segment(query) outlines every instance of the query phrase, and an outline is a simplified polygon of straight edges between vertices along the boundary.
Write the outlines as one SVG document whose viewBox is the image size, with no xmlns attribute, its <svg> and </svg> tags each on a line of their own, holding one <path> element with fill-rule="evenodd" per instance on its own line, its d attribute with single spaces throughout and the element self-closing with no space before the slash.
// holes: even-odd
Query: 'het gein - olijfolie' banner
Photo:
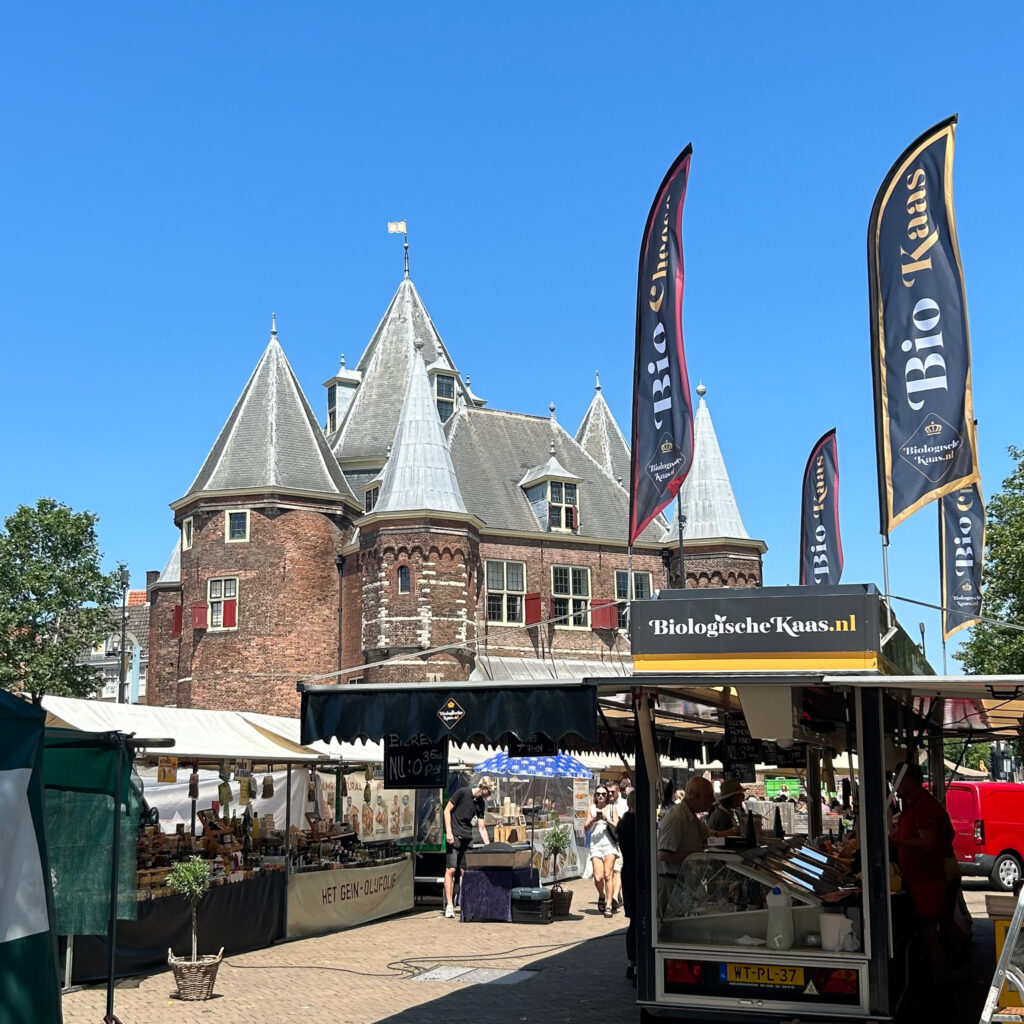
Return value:
<svg viewBox="0 0 1024 1024">
<path fill-rule="evenodd" d="M 660 187 L 647 219 L 640 253 L 633 400 L 629 540 L 631 544 L 662 509 L 669 504 L 682 485 L 693 461 L 693 417 L 683 343 L 682 316 L 684 277 L 682 242 L 682 216 L 693 146 L 688 145 L 671 166 Z"/>
<path fill-rule="evenodd" d="M 944 496 L 939 504 L 940 571 L 943 613 L 942 618 L 943 641 L 948 640 L 956 632 L 979 621 L 982 598 L 981 587 L 985 537 L 985 511 L 980 485 L 977 483 Z"/>
<path fill-rule="evenodd" d="M 839 519 L 839 470 L 836 431 L 832 429 L 822 436 L 812 449 L 805 468 L 802 489 L 800 554 L 800 585 L 835 584 L 840 583 L 843 566 L 843 555 Z"/>
<path fill-rule="evenodd" d="M 881 528 L 884 535 L 927 503 L 979 480 L 972 403 L 969 335 L 963 279 L 953 210 L 952 173 L 956 116 L 935 126 L 914 142 L 891 168 L 876 197 L 870 219 L 868 237 L 869 282 Z"/>
</svg>

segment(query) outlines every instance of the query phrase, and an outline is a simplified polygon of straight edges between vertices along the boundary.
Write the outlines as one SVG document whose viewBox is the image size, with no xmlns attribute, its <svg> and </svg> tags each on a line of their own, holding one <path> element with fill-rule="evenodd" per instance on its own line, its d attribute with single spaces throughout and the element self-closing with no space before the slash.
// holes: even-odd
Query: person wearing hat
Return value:
<svg viewBox="0 0 1024 1024">
<path fill-rule="evenodd" d="M 725 834 L 738 829 L 741 833 L 745 823 L 742 813 L 739 809 L 745 797 L 745 791 L 738 779 L 726 779 L 721 784 L 715 807 L 708 816 L 706 823 L 708 828 L 712 833 Z"/>
</svg>

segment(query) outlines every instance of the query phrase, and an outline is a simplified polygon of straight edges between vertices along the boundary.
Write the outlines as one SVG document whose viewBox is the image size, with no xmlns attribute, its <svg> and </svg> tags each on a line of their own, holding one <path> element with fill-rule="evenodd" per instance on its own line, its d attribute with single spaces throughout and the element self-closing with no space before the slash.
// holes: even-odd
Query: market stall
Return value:
<svg viewBox="0 0 1024 1024">
<path fill-rule="evenodd" d="M 355 925 L 411 907 L 411 860 L 396 844 L 413 833 L 410 792 L 384 792 L 378 766 L 367 760 L 380 750 L 362 743 L 301 745 L 291 736 L 299 731 L 296 722 L 271 716 L 125 705 L 47 697 L 44 704 L 50 724 L 70 729 L 117 727 L 127 732 L 168 735 L 175 741 L 174 756 L 148 756 L 140 749 L 138 762 L 152 761 L 143 789 L 149 810 L 137 840 L 132 895 L 137 903 L 137 919 L 119 929 L 116 956 L 117 975 L 144 973 L 166 965 L 167 949 L 187 949 L 190 931 L 187 905 L 165 885 L 174 863 L 197 855 L 210 861 L 212 887 L 200 910 L 201 929 L 230 954 L 260 948 L 284 938 Z M 109 954 L 105 936 L 78 934 L 73 942 L 72 982 L 95 981 Z M 311 892 L 336 894 L 345 914 L 309 913 Z M 351 765 L 345 756 L 362 759 Z"/>
<path fill-rule="evenodd" d="M 891 1019 L 905 994 L 914 932 L 906 895 L 890 871 L 887 810 L 891 797 L 886 771 L 926 748 L 941 789 L 942 737 L 967 722 L 981 734 L 996 726 L 999 705 L 986 706 L 984 681 L 963 684 L 973 695 L 959 716 L 942 715 L 943 702 L 957 691 L 949 680 L 933 681 L 921 654 L 870 586 L 821 587 L 811 590 L 790 588 L 663 593 L 657 601 L 633 604 L 635 676 L 625 683 L 598 678 L 549 686 L 518 681 L 495 685 L 303 686 L 303 739 L 450 730 L 462 742 L 557 732 L 606 743 L 596 720 L 600 706 L 602 726 L 631 723 L 632 737 L 616 737 L 635 752 L 638 820 L 637 885 L 639 945 L 638 998 L 643 1021 L 674 1017 L 727 1021 L 757 1020 Z M 726 739 L 726 777 L 746 779 L 758 764 L 780 769 L 799 763 L 810 799 L 806 821 L 790 821 L 796 836 L 723 836 L 662 872 L 656 846 L 654 810 L 659 800 L 663 757 L 681 757 L 705 764 Z M 823 827 L 820 798 L 823 774 L 843 753 L 849 755 L 858 827 L 842 844 Z M 728 715 L 742 716 L 750 740 L 746 749 L 729 730 Z M 447 725 L 436 713 L 454 702 L 463 714 Z"/>
</svg>

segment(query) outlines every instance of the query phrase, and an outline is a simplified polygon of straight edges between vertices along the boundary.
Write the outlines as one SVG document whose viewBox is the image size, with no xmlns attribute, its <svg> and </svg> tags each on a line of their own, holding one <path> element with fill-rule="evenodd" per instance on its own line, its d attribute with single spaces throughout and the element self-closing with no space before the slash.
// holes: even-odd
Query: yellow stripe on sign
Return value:
<svg viewBox="0 0 1024 1024">
<path fill-rule="evenodd" d="M 634 672 L 661 672 L 670 671 L 693 672 L 809 670 L 878 670 L 880 658 L 876 652 L 859 652 L 776 653 L 686 654 L 633 654 Z"/>
</svg>

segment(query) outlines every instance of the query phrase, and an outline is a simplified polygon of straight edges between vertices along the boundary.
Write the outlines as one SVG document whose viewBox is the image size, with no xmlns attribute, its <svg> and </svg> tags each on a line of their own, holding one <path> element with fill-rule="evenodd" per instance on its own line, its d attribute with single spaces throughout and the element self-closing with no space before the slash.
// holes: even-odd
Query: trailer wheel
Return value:
<svg viewBox="0 0 1024 1024">
<path fill-rule="evenodd" d="M 995 861 L 990 878 L 992 886 L 1001 891 L 1012 891 L 1015 883 L 1020 879 L 1022 874 L 1020 861 L 1017 856 L 1012 853 L 1002 853 Z"/>
</svg>

